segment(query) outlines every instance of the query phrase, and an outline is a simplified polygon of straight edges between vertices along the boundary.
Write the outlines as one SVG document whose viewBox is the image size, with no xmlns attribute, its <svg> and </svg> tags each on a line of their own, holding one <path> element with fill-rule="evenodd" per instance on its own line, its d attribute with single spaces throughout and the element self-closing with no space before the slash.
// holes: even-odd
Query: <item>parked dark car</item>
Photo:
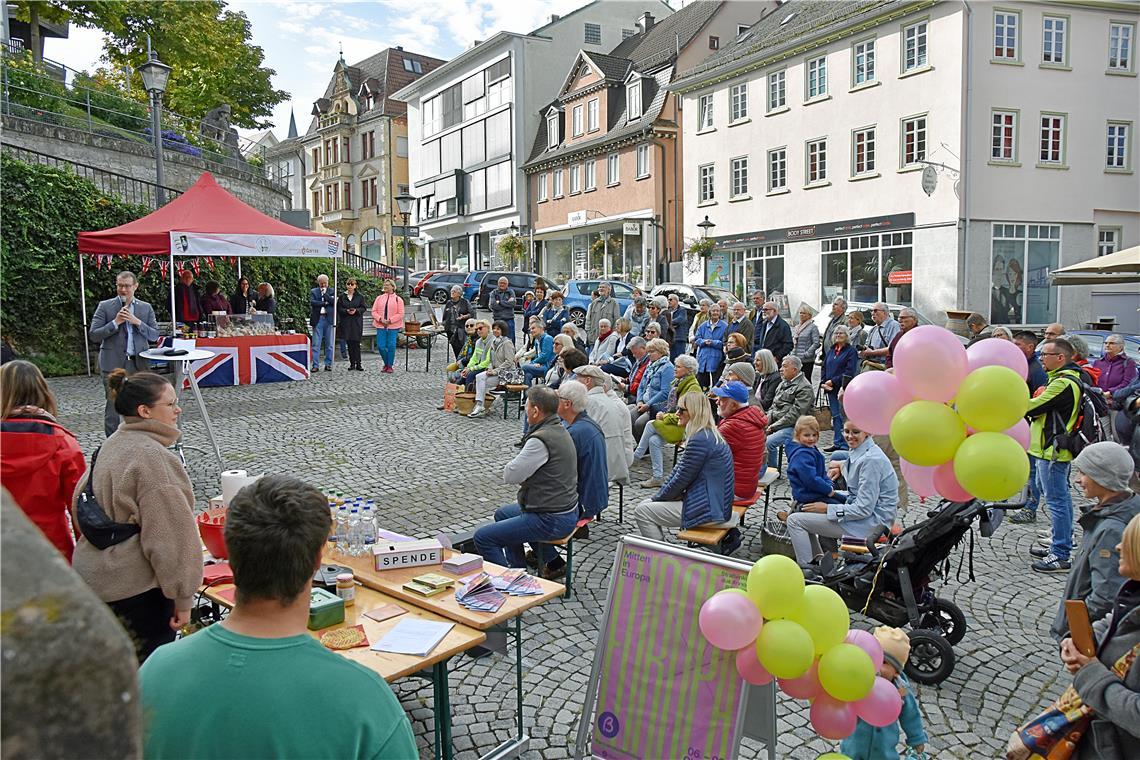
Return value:
<svg viewBox="0 0 1140 760">
<path fill-rule="evenodd" d="M 421 291 L 427 280 L 436 275 L 444 272 L 444 270 L 422 270 L 410 273 L 409 279 L 412 289 L 412 295 L 416 296 L 421 295 Z"/>
<path fill-rule="evenodd" d="M 486 274 L 488 270 L 474 270 L 467 273 L 462 283 L 464 290 L 463 297 L 474 304 L 479 293 L 480 286 L 483 278 Z"/>
<path fill-rule="evenodd" d="M 455 285 L 463 285 L 467 275 L 463 273 L 442 272 L 435 274 L 426 280 L 421 287 L 420 295 L 437 304 L 443 304 L 450 296 L 450 290 Z"/>
<path fill-rule="evenodd" d="M 516 311 L 520 313 L 523 309 L 523 297 L 527 291 L 533 291 L 537 280 L 541 278 L 549 288 L 561 289 L 558 284 L 543 276 L 534 273 L 498 271 L 487 271 L 481 281 L 478 297 L 478 308 L 488 309 L 488 299 L 490 291 L 496 288 L 499 278 L 504 276 L 508 278 L 509 286 L 516 292 Z"/>
</svg>

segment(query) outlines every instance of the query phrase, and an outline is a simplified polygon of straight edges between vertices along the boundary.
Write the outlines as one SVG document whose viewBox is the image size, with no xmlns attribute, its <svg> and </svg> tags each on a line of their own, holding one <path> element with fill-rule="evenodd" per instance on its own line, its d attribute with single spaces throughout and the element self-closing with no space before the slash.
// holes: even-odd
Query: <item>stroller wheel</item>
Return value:
<svg viewBox="0 0 1140 760">
<path fill-rule="evenodd" d="M 964 637 L 967 626 L 965 614 L 955 603 L 935 596 L 931 609 L 922 616 L 920 624 L 922 628 L 940 631 L 951 645 L 957 645 Z"/>
<path fill-rule="evenodd" d="M 916 629 L 909 632 L 911 647 L 910 655 L 904 670 L 911 680 L 927 685 L 936 685 L 947 679 L 954 669 L 955 655 L 952 646 L 938 630 Z"/>
</svg>

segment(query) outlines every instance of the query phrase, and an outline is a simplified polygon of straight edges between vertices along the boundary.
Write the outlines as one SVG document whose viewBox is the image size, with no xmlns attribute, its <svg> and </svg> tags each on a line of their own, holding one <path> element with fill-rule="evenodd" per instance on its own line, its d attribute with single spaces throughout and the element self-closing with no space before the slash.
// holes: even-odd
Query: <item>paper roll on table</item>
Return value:
<svg viewBox="0 0 1140 760">
<path fill-rule="evenodd" d="M 261 475 L 253 476 L 249 476 L 246 470 L 232 470 L 221 473 L 221 487 L 223 503 L 228 507 L 232 499 L 241 488 L 254 482 L 259 479 Z"/>
</svg>

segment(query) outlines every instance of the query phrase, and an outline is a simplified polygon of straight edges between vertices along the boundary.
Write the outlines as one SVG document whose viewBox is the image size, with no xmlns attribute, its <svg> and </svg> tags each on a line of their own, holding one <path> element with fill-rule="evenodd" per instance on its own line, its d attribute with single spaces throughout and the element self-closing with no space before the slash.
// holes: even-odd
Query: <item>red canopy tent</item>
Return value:
<svg viewBox="0 0 1140 760">
<path fill-rule="evenodd" d="M 81 296 L 85 341 L 87 332 L 83 254 L 169 256 L 171 305 L 174 301 L 175 256 L 243 257 L 250 256 L 287 257 L 330 257 L 334 259 L 334 290 L 336 286 L 336 262 L 340 253 L 340 242 L 335 236 L 301 229 L 268 216 L 235 197 L 219 185 L 210 173 L 206 172 L 182 195 L 143 218 L 106 230 L 79 233 L 78 240 Z"/>
</svg>

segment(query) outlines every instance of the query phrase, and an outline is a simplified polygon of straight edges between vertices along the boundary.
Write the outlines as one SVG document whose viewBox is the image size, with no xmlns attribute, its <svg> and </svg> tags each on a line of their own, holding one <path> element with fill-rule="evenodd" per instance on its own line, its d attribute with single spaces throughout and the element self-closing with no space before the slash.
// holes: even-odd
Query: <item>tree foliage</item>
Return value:
<svg viewBox="0 0 1140 760">
<path fill-rule="evenodd" d="M 250 22 L 244 13 L 226 10 L 222 0 L 17 0 L 17 16 L 28 21 L 34 16 L 51 21 L 68 21 L 77 26 L 98 28 L 106 34 L 105 55 L 111 67 L 99 73 L 145 101 L 141 79 L 134 70 L 147 60 L 147 37 L 163 62 L 174 67 L 164 101 L 173 111 L 199 119 L 209 110 L 223 103 L 231 105 L 234 125 L 250 128 L 267 128 L 273 107 L 287 98 L 289 93 L 272 87 L 273 70 L 263 66 L 264 51 L 252 42 Z"/>
</svg>

